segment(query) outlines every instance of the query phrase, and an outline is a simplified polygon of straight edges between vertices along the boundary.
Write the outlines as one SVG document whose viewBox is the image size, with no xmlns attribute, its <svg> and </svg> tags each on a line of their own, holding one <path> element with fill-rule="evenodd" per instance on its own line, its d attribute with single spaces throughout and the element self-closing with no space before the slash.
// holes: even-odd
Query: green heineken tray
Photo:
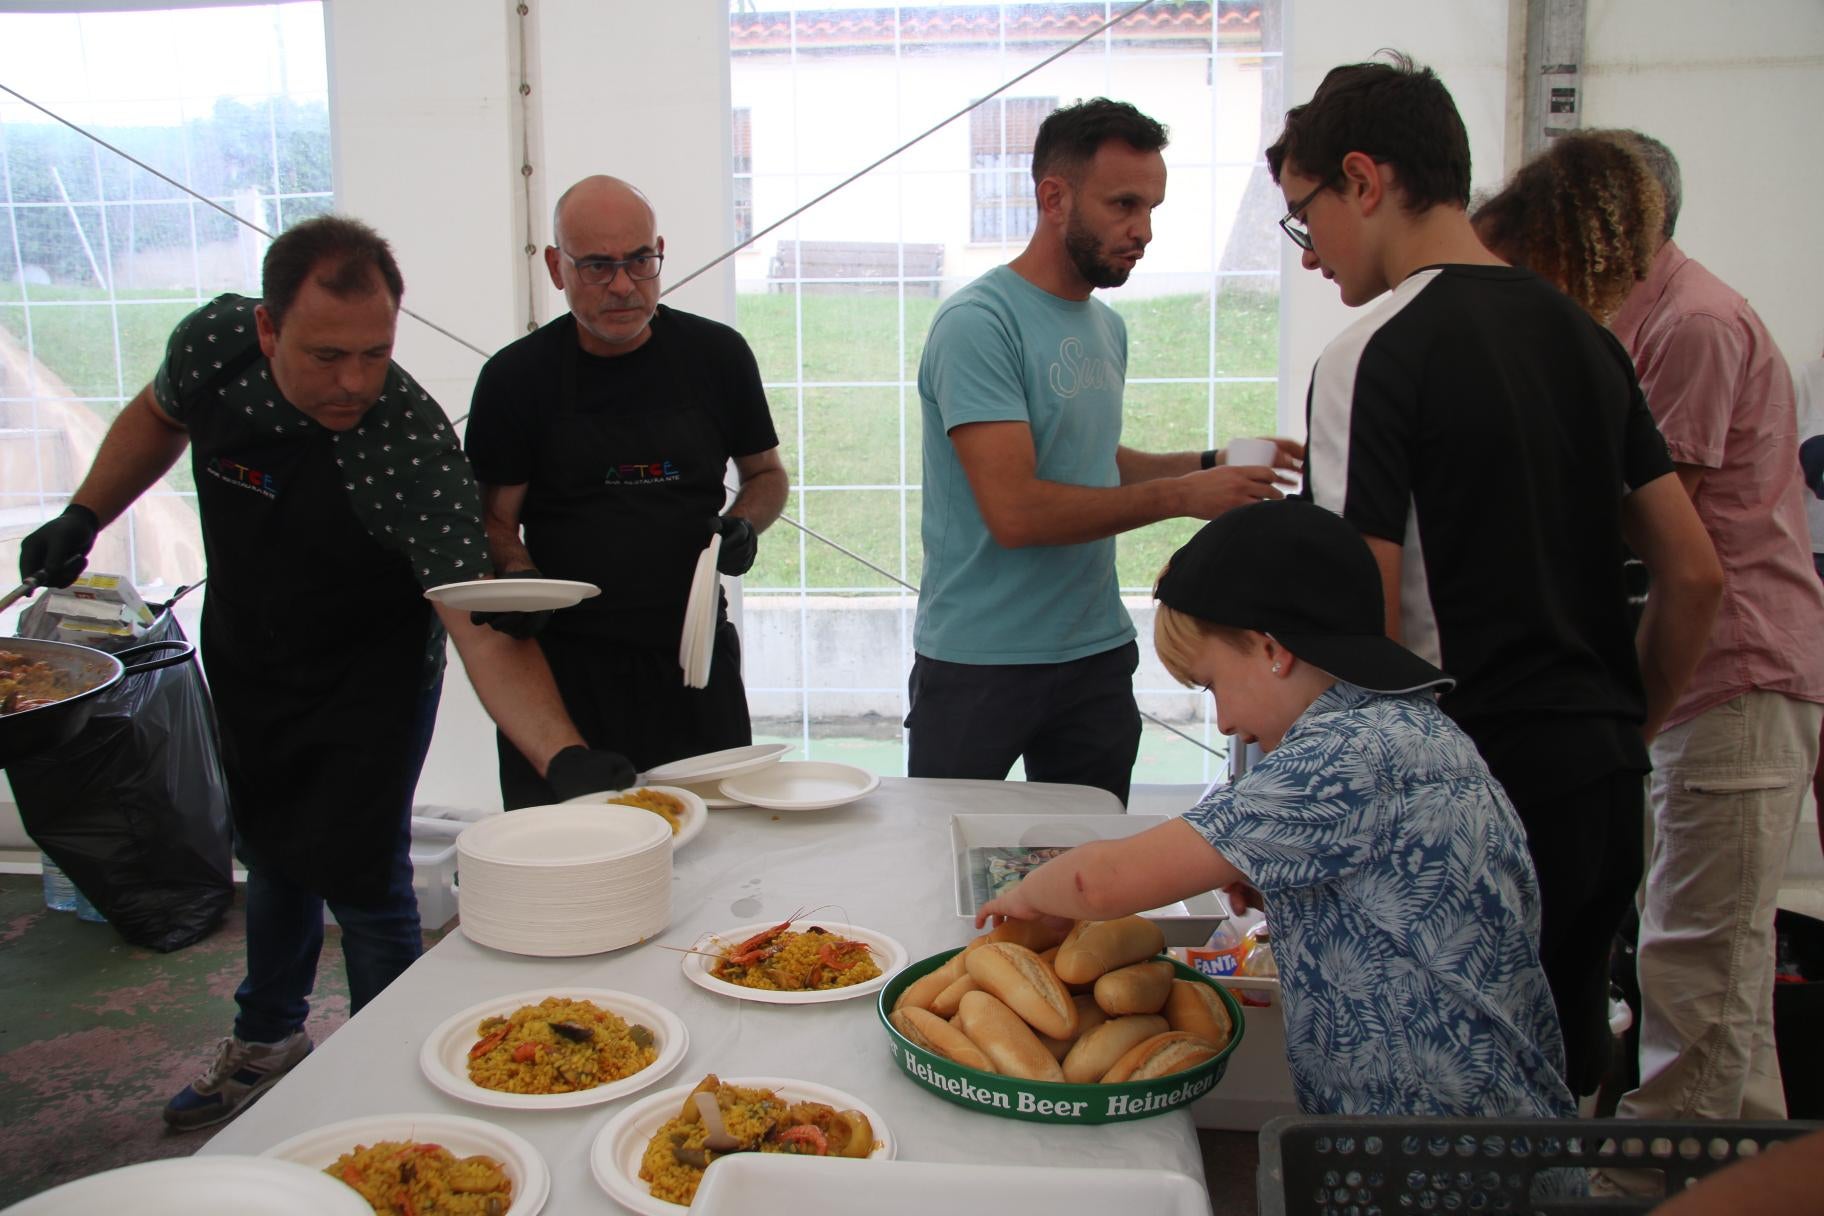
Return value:
<svg viewBox="0 0 1824 1216">
<path fill-rule="evenodd" d="M 1210 986 L 1219 994 L 1233 1021 L 1234 1034 L 1219 1055 L 1189 1070 L 1157 1079 L 1119 1084 L 1078 1084 L 1026 1080 L 969 1068 L 915 1045 L 890 1024 L 889 1016 L 900 994 L 913 982 L 944 964 L 958 951 L 952 949 L 904 967 L 878 994 L 877 1012 L 889 1035 L 892 1055 L 904 1073 L 915 1083 L 956 1104 L 988 1114 L 1027 1121 L 1070 1124 L 1099 1124 L 1144 1118 L 1188 1105 L 1215 1088 L 1225 1073 L 1228 1061 L 1243 1037 L 1245 1026 L 1242 1007 L 1225 988 L 1172 959 L 1176 977 Z"/>
</svg>

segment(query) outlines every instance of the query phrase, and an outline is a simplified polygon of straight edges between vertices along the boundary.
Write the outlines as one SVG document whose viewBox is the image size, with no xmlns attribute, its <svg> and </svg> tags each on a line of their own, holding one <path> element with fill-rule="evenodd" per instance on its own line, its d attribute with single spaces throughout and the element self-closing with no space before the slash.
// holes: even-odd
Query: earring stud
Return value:
<svg viewBox="0 0 1824 1216">
<path fill-rule="evenodd" d="M 1279 674 L 1282 669 L 1282 665 L 1278 662 L 1274 662 L 1271 667 L 1272 674 Z"/>
</svg>

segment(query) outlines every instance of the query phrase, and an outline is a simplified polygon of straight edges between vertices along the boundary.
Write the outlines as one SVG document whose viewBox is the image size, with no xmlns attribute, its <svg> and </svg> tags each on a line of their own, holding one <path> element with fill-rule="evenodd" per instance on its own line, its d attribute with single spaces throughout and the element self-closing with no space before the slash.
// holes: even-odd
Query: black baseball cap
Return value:
<svg viewBox="0 0 1824 1216">
<path fill-rule="evenodd" d="M 1156 599 L 1175 610 L 1211 623 L 1267 633 L 1298 657 L 1337 678 L 1372 691 L 1394 694 L 1454 686 L 1455 680 L 1386 636 L 1383 593 L 1379 567 L 1366 543 L 1352 525 L 1333 512 L 1303 499 L 1282 499 L 1232 509 L 1207 525 L 1172 556 L 1153 591 Z"/>
</svg>

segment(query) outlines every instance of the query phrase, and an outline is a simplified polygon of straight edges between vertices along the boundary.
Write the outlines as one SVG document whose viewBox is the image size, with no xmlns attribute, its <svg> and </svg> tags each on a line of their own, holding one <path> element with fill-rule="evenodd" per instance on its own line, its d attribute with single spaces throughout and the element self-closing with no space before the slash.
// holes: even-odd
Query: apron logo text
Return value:
<svg viewBox="0 0 1824 1216">
<path fill-rule="evenodd" d="M 624 463 L 608 467 L 603 484 L 614 485 L 629 485 L 654 484 L 679 480 L 682 475 L 669 460 L 662 461 L 635 463 Z"/>
<path fill-rule="evenodd" d="M 278 479 L 271 473 L 255 469 L 227 458 L 218 456 L 210 458 L 204 466 L 208 474 L 226 483 L 254 491 L 270 499 L 276 498 L 279 491 Z"/>
</svg>

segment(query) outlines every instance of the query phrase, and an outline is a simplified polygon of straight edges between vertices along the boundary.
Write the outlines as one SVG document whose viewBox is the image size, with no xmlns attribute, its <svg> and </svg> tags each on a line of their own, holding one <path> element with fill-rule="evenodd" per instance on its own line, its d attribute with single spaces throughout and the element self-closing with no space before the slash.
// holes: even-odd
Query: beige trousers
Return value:
<svg viewBox="0 0 1824 1216">
<path fill-rule="evenodd" d="M 1641 996 L 1640 1087 L 1622 1098 L 1618 1115 L 1646 1119 L 1781 1119 L 1786 1109 L 1774 1043 L 1772 1009 L 1775 902 L 1795 833 L 1804 792 L 1815 770 L 1824 706 L 1753 690 L 1661 734 L 1652 746 L 1648 855 L 1637 957 Z"/>
</svg>

